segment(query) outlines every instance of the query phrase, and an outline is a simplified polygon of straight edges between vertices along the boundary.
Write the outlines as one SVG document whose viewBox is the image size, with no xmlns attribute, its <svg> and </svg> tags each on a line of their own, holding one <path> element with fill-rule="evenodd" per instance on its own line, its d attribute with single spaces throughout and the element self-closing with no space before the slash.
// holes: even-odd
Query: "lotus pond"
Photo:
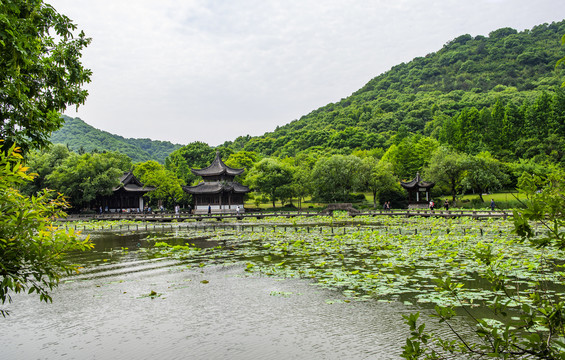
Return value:
<svg viewBox="0 0 565 360">
<path fill-rule="evenodd" d="M 407 304 L 435 304 L 446 305 L 450 300 L 439 295 L 433 280 L 445 276 L 466 285 L 460 295 L 464 303 L 476 308 L 493 294 L 481 276 L 487 271 L 484 254 L 493 255 L 499 269 L 512 276 L 518 285 L 541 281 L 556 284 L 560 283 L 565 273 L 548 265 L 542 258 L 560 263 L 564 257 L 563 251 L 538 250 L 516 238 L 511 221 L 493 220 L 409 218 L 355 218 L 353 223 L 345 214 L 332 219 L 331 223 L 315 227 L 308 226 L 316 221 L 309 218 L 288 224 L 282 218 L 271 226 L 214 228 L 212 232 L 207 229 L 185 229 L 168 235 L 177 242 L 166 241 L 167 236 L 145 238 L 150 246 L 142 249 L 148 258 L 164 257 L 182 260 L 189 267 L 200 267 L 210 265 L 244 264 L 246 271 L 255 274 L 298 279 L 311 279 L 318 287 L 340 291 L 350 301 L 401 301 Z M 193 241 L 204 239 L 217 246 L 197 247 Z M 553 292 L 564 290 L 555 285 Z"/>
<path fill-rule="evenodd" d="M 489 285 L 480 276 L 488 269 L 484 254 L 493 254 L 499 267 L 513 276 L 518 286 L 536 281 L 560 284 L 564 273 L 539 259 L 563 259 L 563 252 L 556 250 L 541 252 L 518 239 L 512 232 L 512 222 L 503 220 L 366 217 L 350 218 L 343 213 L 331 218 L 301 218 L 221 224 L 172 224 L 158 231 L 145 231 L 143 224 L 127 223 L 144 231 L 132 231 L 116 223 L 113 231 L 99 231 L 106 223 L 84 223 L 77 226 L 90 234 L 96 248 L 90 253 L 71 254 L 70 260 L 83 266 L 79 274 L 65 279 L 53 294 L 54 304 L 43 304 L 28 296 L 17 296 L 9 308 L 13 314 L 3 320 L 6 330 L 0 344 L 12 358 L 150 358 L 157 356 L 170 358 L 237 358 L 266 358 L 391 359 L 398 358 L 408 330 L 403 323 L 402 314 L 417 311 L 427 312 L 434 304 L 447 305 L 452 300 L 438 292 L 434 280 L 446 276 L 465 284 L 459 298 L 482 317 L 483 302 L 493 295 Z M 552 291 L 561 295 L 564 289 L 554 284 Z"/>
</svg>

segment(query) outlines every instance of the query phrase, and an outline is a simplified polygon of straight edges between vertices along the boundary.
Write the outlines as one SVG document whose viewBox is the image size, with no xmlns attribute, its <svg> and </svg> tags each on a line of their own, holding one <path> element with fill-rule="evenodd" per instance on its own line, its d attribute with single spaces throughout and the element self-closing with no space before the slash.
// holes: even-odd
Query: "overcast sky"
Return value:
<svg viewBox="0 0 565 360">
<path fill-rule="evenodd" d="M 329 103 L 344 98 L 393 66 L 439 50 L 445 43 L 462 34 L 483 35 L 502 27 L 511 27 L 520 31 L 565 18 L 565 0 L 555 0 L 280 0 L 44 0 L 74 21 L 94 41 L 84 52 L 84 65 L 93 70 L 92 82 L 86 86 L 90 94 L 85 105 L 65 114 L 79 117 L 96 128 L 126 137 L 166 140 L 183 145 L 193 141 L 202 141 L 214 146 L 242 135 L 261 135 Z"/>
</svg>

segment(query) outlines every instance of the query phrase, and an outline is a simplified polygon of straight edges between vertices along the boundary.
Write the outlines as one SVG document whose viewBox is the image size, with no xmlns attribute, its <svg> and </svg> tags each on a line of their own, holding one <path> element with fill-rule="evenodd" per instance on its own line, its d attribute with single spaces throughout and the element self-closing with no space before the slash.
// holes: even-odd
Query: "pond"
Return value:
<svg viewBox="0 0 565 360">
<path fill-rule="evenodd" d="M 152 250 L 157 240 L 173 244 L 185 243 L 186 235 L 182 233 L 150 232 L 130 233 L 99 233 L 92 236 L 95 246 L 94 251 L 74 255 L 71 260 L 84 266 L 80 274 L 64 279 L 53 293 L 53 304 L 40 303 L 37 296 L 17 294 L 12 304 L 5 307 L 12 314 L 2 320 L 1 346 L 4 359 L 238 359 L 398 359 L 407 333 L 401 314 L 414 310 L 400 302 L 349 301 L 338 291 L 312 286 L 313 280 L 272 277 L 246 271 L 245 264 L 227 261 L 194 264 L 175 257 L 154 257 Z M 203 237 L 192 237 L 189 242 L 200 249 L 212 248 L 222 244 Z"/>
<path fill-rule="evenodd" d="M 2 321 L 3 334 L 0 345 L 7 359 L 151 359 L 156 357 L 168 359 L 399 359 L 408 331 L 401 315 L 419 311 L 431 315 L 436 304 L 462 306 L 477 319 L 492 319 L 492 313 L 483 305 L 494 297 L 489 285 L 482 277 L 489 269 L 485 256 L 494 256 L 499 269 L 509 275 L 521 289 L 527 289 L 535 281 L 560 284 L 559 273 L 540 261 L 542 253 L 512 235 L 512 223 L 504 220 L 479 222 L 471 219 L 379 219 L 358 217 L 355 223 L 315 223 L 316 219 L 301 219 L 291 222 L 270 223 L 196 224 L 188 223 L 170 224 L 158 230 L 147 230 L 147 224 L 114 225 L 112 232 L 98 230 L 108 224 L 91 223 L 78 225 L 90 231 L 95 247 L 93 251 L 70 255 L 70 261 L 83 266 L 80 273 L 65 279 L 53 293 L 53 304 L 40 303 L 36 296 L 17 295 L 7 308 L 12 314 Z M 463 285 L 455 304 L 453 297 L 437 291 L 436 280 L 447 276 Z M 422 316 L 427 328 L 445 339 L 454 336 L 447 327 Z M 468 337 L 473 328 L 466 316 L 459 316 L 454 325 Z M 543 257 L 552 261 L 565 258 L 564 251 L 544 250 Z M 552 289 L 560 297 L 565 290 L 559 284 Z"/>
</svg>

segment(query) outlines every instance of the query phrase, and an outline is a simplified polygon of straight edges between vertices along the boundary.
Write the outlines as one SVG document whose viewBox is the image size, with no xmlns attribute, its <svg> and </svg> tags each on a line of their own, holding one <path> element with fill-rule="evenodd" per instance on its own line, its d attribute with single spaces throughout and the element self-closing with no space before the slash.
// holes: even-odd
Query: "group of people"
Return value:
<svg viewBox="0 0 565 360">
<path fill-rule="evenodd" d="M 445 199 L 444 203 L 443 205 L 446 211 L 448 211 L 450 205 L 448 199 Z M 432 199 L 429 203 L 429 209 L 433 211 L 435 208 L 435 203 Z"/>
</svg>

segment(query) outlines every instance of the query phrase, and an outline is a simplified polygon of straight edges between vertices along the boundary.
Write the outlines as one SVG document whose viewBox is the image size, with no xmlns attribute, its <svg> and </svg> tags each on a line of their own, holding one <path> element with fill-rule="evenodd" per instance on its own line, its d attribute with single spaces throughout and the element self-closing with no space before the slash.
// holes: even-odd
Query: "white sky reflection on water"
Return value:
<svg viewBox="0 0 565 360">
<path fill-rule="evenodd" d="M 152 265 L 132 262 L 128 267 L 132 271 L 111 276 L 114 266 L 109 266 L 107 272 L 97 273 L 93 279 L 62 284 L 55 293 L 53 304 L 40 303 L 35 296 L 17 296 L 10 308 L 13 314 L 2 320 L 3 335 L 0 339 L 3 355 L 10 359 L 156 359 L 368 359 L 397 359 L 407 331 L 400 314 L 410 310 L 398 303 L 385 304 L 373 302 L 328 304 L 325 300 L 342 298 L 338 293 L 320 289 L 303 280 L 279 280 L 267 277 L 246 277 L 242 267 L 210 268 L 180 271 L 169 268 L 142 270 Z M 144 296 L 152 290 L 162 295 L 153 299 Z"/>
</svg>

